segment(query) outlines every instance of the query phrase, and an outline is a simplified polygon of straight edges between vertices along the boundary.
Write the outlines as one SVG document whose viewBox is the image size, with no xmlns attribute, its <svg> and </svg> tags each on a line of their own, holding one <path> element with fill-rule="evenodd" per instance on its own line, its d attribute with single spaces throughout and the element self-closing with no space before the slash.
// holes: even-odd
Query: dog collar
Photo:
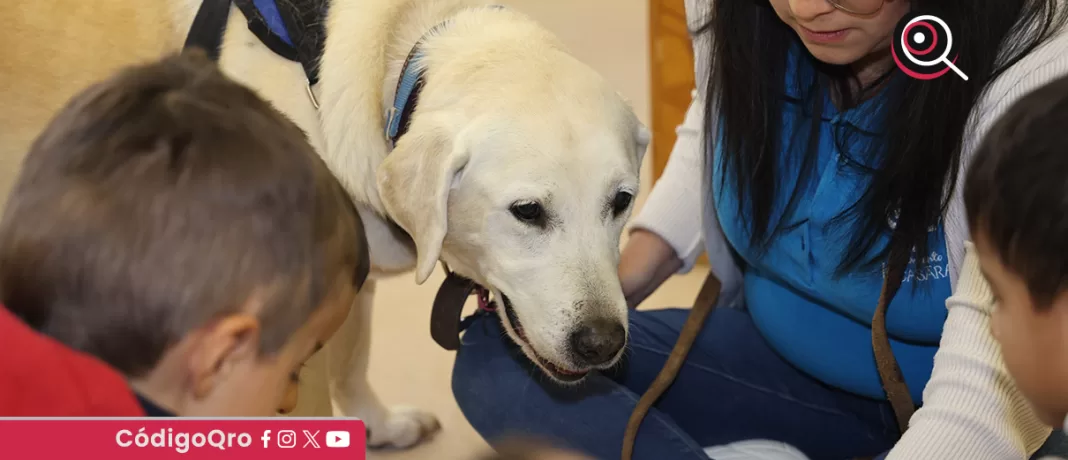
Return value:
<svg viewBox="0 0 1068 460">
<path fill-rule="evenodd" d="M 445 350 L 454 351 L 460 348 L 461 344 L 459 335 L 466 327 L 461 319 L 463 309 L 469 296 L 475 293 L 478 297 L 478 306 L 479 310 L 490 313 L 495 312 L 498 307 L 497 302 L 489 300 L 489 290 L 475 282 L 452 271 L 446 265 L 445 269 L 446 275 L 435 297 L 432 308 L 431 317 L 431 337 Z"/>
<path fill-rule="evenodd" d="M 436 25 L 426 32 L 415 44 L 404 62 L 395 92 L 392 106 L 386 112 L 386 136 L 393 147 L 401 136 L 407 132 L 410 122 L 410 118 L 417 104 L 419 95 L 425 82 L 425 73 L 426 69 L 422 62 L 423 54 L 422 46 L 429 39 L 451 25 L 454 19 L 450 18 Z M 499 9 L 505 9 L 500 5 L 489 5 L 488 8 Z"/>
<path fill-rule="evenodd" d="M 478 285 L 471 280 L 447 270 L 446 276 L 435 297 L 432 308 L 430 329 L 431 335 L 435 342 L 444 349 L 450 351 L 458 350 L 461 344 L 459 335 L 462 311 L 468 297 L 477 289 Z"/>
<path fill-rule="evenodd" d="M 422 64 L 422 51 L 421 44 L 429 34 L 443 27 L 447 23 L 441 23 L 421 38 L 413 48 L 404 62 L 399 80 L 396 89 L 392 106 L 386 112 L 386 136 L 392 147 L 401 136 L 406 133 L 410 123 L 410 117 L 417 103 L 418 98 L 425 81 L 425 68 Z"/>
</svg>

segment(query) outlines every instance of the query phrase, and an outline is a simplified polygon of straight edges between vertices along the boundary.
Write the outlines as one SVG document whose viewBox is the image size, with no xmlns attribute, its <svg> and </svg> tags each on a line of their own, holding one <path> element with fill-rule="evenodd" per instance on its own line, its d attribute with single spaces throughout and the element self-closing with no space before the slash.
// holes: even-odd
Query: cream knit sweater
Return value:
<svg viewBox="0 0 1068 460">
<path fill-rule="evenodd" d="M 912 417 L 909 430 L 892 451 L 887 460 L 957 459 L 976 460 L 1026 459 L 1045 441 L 1051 430 L 1040 423 L 1016 389 L 1001 360 L 1001 353 L 988 328 L 993 304 L 991 291 L 980 273 L 968 232 L 959 183 L 944 218 L 951 274 L 955 289 L 947 301 L 948 315 L 931 377 L 924 391 L 924 406 Z M 667 240 L 685 262 L 684 271 L 688 271 L 702 250 L 707 250 L 712 270 L 723 283 L 720 305 L 742 302 L 741 275 L 715 218 L 714 203 L 705 203 L 703 188 L 703 86 L 707 79 L 708 36 L 704 34 L 694 37 L 695 67 L 697 87 L 684 122 L 677 130 L 678 138 L 665 170 L 631 227 L 650 230 Z M 991 85 L 973 115 L 963 150 L 962 173 L 979 141 L 994 121 L 1019 97 L 1053 79 L 1068 73 L 1068 33 L 1061 32 L 1016 64 Z M 703 24 L 710 0 L 685 0 L 691 31 Z"/>
</svg>

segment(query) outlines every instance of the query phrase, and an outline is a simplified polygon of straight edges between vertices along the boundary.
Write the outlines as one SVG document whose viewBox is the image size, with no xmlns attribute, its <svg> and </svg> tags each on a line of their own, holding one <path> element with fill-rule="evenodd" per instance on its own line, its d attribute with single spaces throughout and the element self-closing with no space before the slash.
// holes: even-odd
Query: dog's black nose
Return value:
<svg viewBox="0 0 1068 460">
<path fill-rule="evenodd" d="M 571 333 L 569 339 L 575 362 L 590 366 L 595 366 L 603 364 L 615 357 L 625 343 L 626 333 L 624 326 L 617 321 L 605 319 L 598 319 L 584 323 Z"/>
</svg>

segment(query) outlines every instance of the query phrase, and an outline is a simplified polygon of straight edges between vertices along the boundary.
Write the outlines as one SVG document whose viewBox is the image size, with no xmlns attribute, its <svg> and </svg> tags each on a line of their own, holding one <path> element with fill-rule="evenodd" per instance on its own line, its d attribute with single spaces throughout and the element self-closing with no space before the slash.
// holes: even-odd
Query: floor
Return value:
<svg viewBox="0 0 1068 460">
<path fill-rule="evenodd" d="M 401 404 L 423 408 L 436 414 L 443 425 L 442 431 L 428 443 L 405 451 L 373 451 L 368 455 L 370 460 L 473 459 L 488 451 L 488 447 L 463 417 L 451 394 L 450 383 L 453 354 L 438 347 L 429 336 L 428 329 L 431 302 L 443 277 L 440 270 L 421 287 L 414 284 L 414 275 L 407 275 L 382 281 L 378 285 L 376 307 L 374 311 L 370 379 L 382 399 L 389 405 Z M 642 308 L 654 308 L 667 306 L 682 306 L 691 304 L 705 276 L 706 269 L 698 268 L 688 274 L 673 277 L 643 304 Z M 314 400 L 319 395 L 308 395 Z M 473 299 L 468 305 L 473 308 Z"/>
</svg>

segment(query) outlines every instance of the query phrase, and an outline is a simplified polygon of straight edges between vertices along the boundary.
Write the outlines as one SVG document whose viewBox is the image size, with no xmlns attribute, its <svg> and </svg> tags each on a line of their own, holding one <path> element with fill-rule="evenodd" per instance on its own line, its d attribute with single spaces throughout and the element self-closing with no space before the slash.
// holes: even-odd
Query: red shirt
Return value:
<svg viewBox="0 0 1068 460">
<path fill-rule="evenodd" d="M 98 359 L 67 347 L 55 340 L 35 331 L 4 307 L 0 306 L 0 416 L 17 417 L 46 416 L 83 417 L 92 416 L 145 416 L 134 394 L 121 374 Z"/>
</svg>

